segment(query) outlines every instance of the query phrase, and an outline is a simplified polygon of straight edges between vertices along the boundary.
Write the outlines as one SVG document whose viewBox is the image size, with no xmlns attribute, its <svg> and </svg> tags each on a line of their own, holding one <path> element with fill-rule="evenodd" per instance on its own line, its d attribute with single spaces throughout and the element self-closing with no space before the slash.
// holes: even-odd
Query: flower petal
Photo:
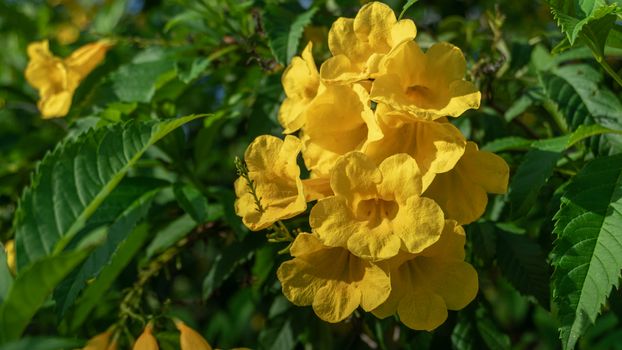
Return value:
<svg viewBox="0 0 622 350">
<path fill-rule="evenodd" d="M 421 179 L 421 173 L 416 161 L 412 157 L 405 153 L 399 153 L 386 158 L 378 167 L 382 175 L 382 182 L 377 186 L 379 195 L 385 199 L 393 199 L 401 204 L 405 204 L 407 199 L 413 196 L 420 196 L 422 192 Z"/>
<path fill-rule="evenodd" d="M 468 141 L 467 147 L 467 151 L 461 162 L 461 166 L 465 172 L 469 174 L 472 178 L 477 183 L 487 192 L 501 194 L 506 193 L 509 179 L 509 168 L 506 162 L 500 157 L 490 152 L 478 150 L 477 144 Z"/>
<path fill-rule="evenodd" d="M 358 152 L 351 152 L 340 158 L 335 164 L 331 173 L 331 187 L 336 195 L 343 196 L 349 203 L 353 202 L 355 197 L 361 196 L 366 199 L 376 196 L 376 185 L 382 181 L 382 174 L 375 164 L 366 156 L 362 153 Z"/>
<path fill-rule="evenodd" d="M 444 224 L 444 215 L 440 207 L 431 199 L 414 196 L 409 198 L 405 204 L 400 206 L 397 214 L 392 223 L 394 233 L 400 238 L 403 244 L 402 249 L 410 253 L 419 253 L 439 240 Z"/>
<path fill-rule="evenodd" d="M 364 223 L 360 222 L 355 219 L 351 210 L 347 204 L 345 199 L 341 197 L 329 197 L 318 201 L 311 210 L 309 218 L 309 223 L 311 227 L 323 244 L 333 247 L 348 247 L 348 241 L 352 235 L 359 231 L 364 230 Z"/>
<path fill-rule="evenodd" d="M 444 258 L 426 258 L 422 257 L 417 259 L 417 265 L 427 284 L 433 291 L 443 299 L 447 308 L 451 310 L 458 310 L 463 308 L 471 302 L 477 294 L 478 288 L 478 280 L 477 273 L 471 265 L 463 261 L 455 260 L 446 260 Z"/>
</svg>

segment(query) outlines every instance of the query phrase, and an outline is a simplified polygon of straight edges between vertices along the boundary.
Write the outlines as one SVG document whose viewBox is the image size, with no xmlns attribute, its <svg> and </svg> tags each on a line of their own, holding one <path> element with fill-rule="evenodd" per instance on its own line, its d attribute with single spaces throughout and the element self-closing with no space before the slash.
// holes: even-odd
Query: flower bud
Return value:
<svg viewBox="0 0 622 350">
<path fill-rule="evenodd" d="M 112 331 L 106 331 L 95 336 L 88 341 L 83 350 L 116 350 L 117 348 L 115 339 L 111 339 Z"/>
<path fill-rule="evenodd" d="M 153 325 L 150 323 L 148 323 L 143 332 L 136 341 L 133 346 L 133 350 L 157 350 L 159 349 L 156 338 L 152 334 Z"/>
<path fill-rule="evenodd" d="M 176 326 L 180 332 L 180 338 L 181 350 L 212 350 L 212 348 L 208 342 L 197 332 L 183 323 L 182 321 L 176 320 L 175 322 Z"/>
</svg>

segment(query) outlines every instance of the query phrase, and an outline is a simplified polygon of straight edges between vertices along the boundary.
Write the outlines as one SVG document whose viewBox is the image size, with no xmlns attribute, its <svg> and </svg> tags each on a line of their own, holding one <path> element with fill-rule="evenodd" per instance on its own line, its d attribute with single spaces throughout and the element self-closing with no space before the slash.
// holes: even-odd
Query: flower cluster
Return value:
<svg viewBox="0 0 622 350">
<path fill-rule="evenodd" d="M 393 11 L 383 3 L 373 2 L 362 7 L 354 19 L 340 18 L 332 25 L 328 37 L 328 45 L 332 56 L 317 69 L 310 42 L 299 57 L 294 58 L 281 77 L 286 96 L 277 115 L 286 135 L 284 139 L 266 135 L 260 136 L 250 144 L 245 154 L 246 167 L 236 182 L 236 211 L 251 231 L 272 227 L 276 232 L 288 230 L 281 221 L 306 212 L 308 203 L 315 202 L 309 213 L 310 233 L 298 232 L 289 249 L 293 259 L 282 264 L 277 272 L 285 296 L 297 306 L 311 305 L 318 316 L 329 323 L 344 320 L 359 307 L 381 318 L 396 314 L 404 324 L 413 329 L 432 330 L 445 321 L 448 311 L 461 309 L 474 299 L 478 289 L 477 273 L 464 259 L 465 234 L 462 226 L 478 219 L 485 211 L 488 193 L 506 193 L 509 169 L 503 159 L 489 152 L 480 151 L 475 143 L 468 141 L 448 119 L 480 106 L 480 93 L 474 84 L 464 80 L 466 63 L 460 49 L 447 43 L 435 44 L 424 52 L 415 41 L 416 25 L 410 20 L 397 20 Z M 300 153 L 309 176 L 303 180 L 297 160 Z"/>
</svg>

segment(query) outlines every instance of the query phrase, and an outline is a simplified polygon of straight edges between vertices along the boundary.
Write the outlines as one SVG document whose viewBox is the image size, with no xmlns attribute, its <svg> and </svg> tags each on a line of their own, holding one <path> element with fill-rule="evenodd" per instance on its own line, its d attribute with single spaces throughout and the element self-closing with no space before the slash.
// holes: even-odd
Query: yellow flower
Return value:
<svg viewBox="0 0 622 350">
<path fill-rule="evenodd" d="M 117 350 L 117 345 L 115 339 L 111 339 L 112 331 L 107 331 L 102 333 L 95 336 L 88 341 L 83 350 Z"/>
<path fill-rule="evenodd" d="M 301 137 L 303 144 L 303 156 L 306 166 L 315 177 L 327 177 L 336 159 L 351 151 L 363 149 L 366 143 L 382 138 L 382 134 L 370 106 L 369 94 L 361 84 L 355 84 L 351 86 L 335 85 L 327 87 L 322 93 L 318 95 L 308 107 L 307 112 L 309 116 L 306 121 Z"/>
<path fill-rule="evenodd" d="M 179 320 L 175 320 L 176 327 L 180 332 L 180 340 L 181 350 L 212 350 L 212 348 L 208 342 L 197 332 L 193 329 L 187 326 L 186 324 Z"/>
<path fill-rule="evenodd" d="M 77 41 L 79 37 L 80 33 L 80 29 L 72 23 L 65 23 L 60 25 L 56 29 L 56 38 L 59 43 L 63 45 L 69 45 Z"/>
<path fill-rule="evenodd" d="M 289 251 L 295 259 L 284 262 L 277 271 L 277 275 L 281 283 L 284 295 L 293 303 L 299 306 L 312 306 L 314 311 L 322 320 L 333 323 L 346 319 L 359 305 L 366 311 L 371 311 L 385 301 L 390 292 L 390 280 L 388 274 L 380 267 L 371 262 L 359 258 L 353 255 L 346 249 L 338 247 L 332 248 L 323 245 L 315 235 L 301 232 L 296 238 Z"/>
<path fill-rule="evenodd" d="M 5 243 L 4 248 L 6 253 L 7 259 L 7 265 L 10 271 L 14 274 L 16 273 L 16 257 L 15 244 L 14 240 L 10 240 Z"/>
<path fill-rule="evenodd" d="M 460 224 L 467 224 L 476 220 L 484 213 L 488 201 L 487 192 L 501 194 L 507 191 L 509 172 L 508 164 L 500 157 L 490 152 L 480 151 L 475 143 L 468 142 L 464 154 L 455 167 L 450 171 L 436 176 L 424 195 L 436 201 L 444 211 L 446 218 L 455 220 Z"/>
<path fill-rule="evenodd" d="M 143 332 L 134 343 L 133 350 L 157 350 L 159 349 L 156 338 L 152 334 L 153 327 L 151 323 L 148 323 Z"/>
<path fill-rule="evenodd" d="M 106 51 L 112 46 L 111 41 L 103 40 L 82 46 L 65 59 L 58 58 L 49 51 L 48 40 L 44 41 L 31 43 L 28 47 L 29 62 L 26 68 L 25 75 L 30 85 L 38 89 L 40 97 L 38 107 L 44 118 L 52 118 L 65 116 L 70 108 L 73 95 L 82 80 L 104 59 Z"/>
<path fill-rule="evenodd" d="M 466 69 L 466 62 L 459 48 L 447 43 L 439 43 L 434 45 L 424 54 L 414 41 L 409 41 L 401 44 L 385 57 L 381 68 L 382 74 L 374 81 L 371 91 L 371 99 L 380 103 L 385 103 L 395 109 L 405 111 L 423 119 L 433 120 L 445 116 L 457 117 L 468 109 L 479 109 L 481 94 L 471 82 L 463 80 Z"/>
<path fill-rule="evenodd" d="M 444 224 L 443 210 L 432 200 L 420 197 L 422 191 L 421 176 L 415 160 L 406 154 L 397 154 L 386 159 L 378 166 L 362 153 L 352 152 L 341 158 L 335 165 L 331 173 L 330 183 L 335 195 L 318 201 L 311 211 L 309 221 L 310 225 L 321 241 L 328 246 L 346 248 L 358 257 L 375 261 L 386 259 L 396 256 L 401 249 L 413 253 L 418 253 L 438 240 Z"/>
<path fill-rule="evenodd" d="M 290 218 L 306 210 L 306 201 L 302 182 L 300 178 L 300 170 L 296 162 L 301 146 L 300 140 L 293 136 L 286 136 L 284 141 L 276 137 L 268 135 L 263 135 L 258 137 L 248 146 L 244 156 L 248 169 L 250 178 L 254 183 L 256 195 L 259 200 L 263 210 L 258 210 L 254 197 L 250 192 L 246 180 L 241 177 L 235 181 L 235 190 L 237 197 L 235 208 L 237 215 L 241 216 L 244 223 L 248 228 L 254 231 L 260 230 L 268 227 L 278 220 Z"/>
<path fill-rule="evenodd" d="M 430 121 L 417 118 L 407 113 L 391 110 L 386 105 L 378 104 L 376 111 L 384 138 L 367 144 L 365 152 L 371 159 L 378 163 L 393 154 L 402 153 L 407 153 L 415 159 L 422 173 L 422 185 L 424 190 L 429 186 L 436 174 L 452 170 L 464 153 L 466 145 L 466 140 L 459 130 L 449 122 Z"/>
<path fill-rule="evenodd" d="M 464 262 L 464 247 L 465 239 L 464 230 L 453 221 L 447 220 L 442 235 L 436 243 L 418 254 L 410 254 L 403 252 L 392 261 L 390 275 L 392 288 L 390 296 L 381 306 L 373 310 L 373 314 L 380 318 L 384 318 L 397 313 L 401 321 L 408 327 L 418 330 L 433 330 L 444 322 L 447 317 L 447 310 L 458 310 L 463 308 L 475 298 L 478 288 L 477 273 L 470 264 Z"/>
<path fill-rule="evenodd" d="M 283 102 L 280 108 L 278 116 L 279 121 L 284 128 L 284 133 L 289 134 L 294 132 L 301 128 L 305 122 L 305 110 L 310 103 L 317 94 L 320 86 L 319 74 L 312 55 L 312 44 L 310 41 L 302 53 L 301 57 L 294 57 L 291 63 L 284 72 L 281 80 L 287 97 Z"/>
<path fill-rule="evenodd" d="M 348 18 L 340 18 L 336 20 L 329 31 L 328 44 L 333 57 L 324 62 L 320 69 L 320 75 L 323 81 L 329 83 L 349 83 L 375 77 L 378 71 L 378 66 L 383 56 L 391 51 L 395 47 L 402 42 L 414 39 L 416 35 L 416 25 L 410 20 L 397 20 L 393 11 L 389 6 L 379 2 L 372 2 L 362 7 L 354 19 Z"/>
</svg>

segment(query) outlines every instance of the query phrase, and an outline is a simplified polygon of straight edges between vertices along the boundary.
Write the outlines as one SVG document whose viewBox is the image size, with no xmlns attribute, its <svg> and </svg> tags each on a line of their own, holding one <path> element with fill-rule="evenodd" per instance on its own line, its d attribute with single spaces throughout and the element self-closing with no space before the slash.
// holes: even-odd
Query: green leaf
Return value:
<svg viewBox="0 0 622 350">
<path fill-rule="evenodd" d="M 207 199 L 202 192 L 192 185 L 177 183 L 174 187 L 174 194 L 180 206 L 198 223 L 202 223 L 206 221 L 208 217 L 208 203 Z"/>
<path fill-rule="evenodd" d="M 409 8 L 413 5 L 419 1 L 420 0 L 408 0 L 406 4 L 402 7 L 402 11 L 401 11 L 399 16 L 398 19 L 401 20 L 404 15 Z"/>
<path fill-rule="evenodd" d="M 572 133 L 559 137 L 534 141 L 531 146 L 534 148 L 545 151 L 557 152 L 561 152 L 590 137 L 603 134 L 622 134 L 622 130 L 614 130 L 598 124 L 594 124 L 590 125 L 581 125 Z"/>
<path fill-rule="evenodd" d="M 0 303 L 2 303 L 6 296 L 13 282 L 13 277 L 9 269 L 7 262 L 7 258 L 4 247 L 1 243 L 0 246 Z"/>
<path fill-rule="evenodd" d="M 203 298 L 208 299 L 214 291 L 222 285 L 239 265 L 249 260 L 254 254 L 258 247 L 264 239 L 258 235 L 249 235 L 241 242 L 235 242 L 227 246 L 216 256 L 215 260 L 203 282 Z"/>
<path fill-rule="evenodd" d="M 530 107 L 541 100 L 541 92 L 538 90 L 528 90 L 525 94 L 521 95 L 506 111 L 504 115 L 504 119 L 509 122 L 523 113 Z"/>
<path fill-rule="evenodd" d="M 482 147 L 482 150 L 495 153 L 504 151 L 513 150 L 525 150 L 529 148 L 533 142 L 533 140 L 526 139 L 521 137 L 511 136 L 493 140 Z"/>
<path fill-rule="evenodd" d="M 460 317 L 458 322 L 454 328 L 451 335 L 451 340 L 453 349 L 458 350 L 474 350 L 478 349 L 476 341 L 477 334 L 477 330 L 474 323 L 466 317 L 464 317 L 461 312 Z"/>
<path fill-rule="evenodd" d="M 162 252 L 173 245 L 192 231 L 198 224 L 190 215 L 186 214 L 172 222 L 163 229 L 157 233 L 149 245 L 146 249 L 146 255 L 145 259 L 149 259 L 157 254 Z"/>
<path fill-rule="evenodd" d="M 562 156 L 561 152 L 533 149 L 528 152 L 512 178 L 509 188 L 508 197 L 511 206 L 512 216 L 515 217 L 521 216 L 528 212 L 537 198 L 539 192 L 553 172 L 557 162 Z"/>
<path fill-rule="evenodd" d="M 268 43 L 276 60 L 283 65 L 287 65 L 298 51 L 298 45 L 303 33 L 304 28 L 310 23 L 314 15 L 317 11 L 317 7 L 314 7 L 298 15 L 286 9 L 280 5 L 268 5 L 263 12 L 263 19 L 268 38 Z"/>
<path fill-rule="evenodd" d="M 48 337 L 26 337 L 0 346 L 0 350 L 34 350 L 32 349 L 41 350 L 57 350 L 74 349 L 83 346 L 85 342 L 74 339 Z"/>
<path fill-rule="evenodd" d="M 121 101 L 128 102 L 140 102 L 147 103 L 151 101 L 157 89 L 167 81 L 174 77 L 175 73 L 175 62 L 165 57 L 164 59 L 142 62 L 134 62 L 122 66 L 115 72 L 111 76 L 114 92 Z"/>
<path fill-rule="evenodd" d="M 595 319 L 610 292 L 612 286 L 617 286 L 622 265 L 622 155 L 597 158 L 586 165 L 573 179 L 562 198 L 562 204 L 555 217 L 556 222 L 554 231 L 558 237 L 554 244 L 552 264 L 555 268 L 552 279 L 553 285 L 553 299 L 559 308 L 560 333 L 564 349 L 573 349 L 578 338 Z"/>
<path fill-rule="evenodd" d="M 549 0 L 551 11 L 562 31 L 567 37 L 571 45 L 574 45 L 575 41 L 580 38 L 584 38 L 594 42 L 598 47 L 602 43 L 601 51 L 606 41 L 608 32 L 612 25 L 619 10 L 616 4 L 609 5 L 603 0 L 579 0 L 575 1 L 559 0 Z"/>
<path fill-rule="evenodd" d="M 539 80 L 545 94 L 551 101 L 555 103 L 571 129 L 575 130 L 581 125 L 599 124 L 607 128 L 615 130 L 622 130 L 622 104 L 616 95 L 608 89 L 599 85 L 603 76 L 591 66 L 574 64 L 565 66 L 548 71 L 539 73 Z M 622 150 L 622 137 L 618 135 L 604 135 L 603 138 L 611 148 Z"/>
<path fill-rule="evenodd" d="M 138 222 L 146 215 L 154 197 L 159 192 L 160 188 L 149 190 L 133 201 L 127 207 L 111 225 L 105 229 L 107 238 L 105 242 L 96 248 L 86 260 L 85 263 L 60 284 L 56 291 L 54 297 L 59 316 L 62 317 L 68 309 L 72 306 L 78 295 L 86 286 L 88 280 L 96 278 L 118 248 L 120 243 L 126 240 Z"/>
<path fill-rule="evenodd" d="M 510 349 L 510 340 L 508 336 L 500 331 L 491 320 L 491 317 L 482 306 L 471 306 L 466 309 L 459 312 L 458 322 L 451 333 L 451 340 L 453 348 L 459 350 L 492 349 L 498 350 Z"/>
<path fill-rule="evenodd" d="M 509 350 L 511 347 L 510 339 L 509 336 L 501 332 L 493 322 L 490 317 L 479 317 L 476 323 L 476 327 L 481 338 L 486 345 L 490 349 L 501 350 L 505 349 Z"/>
<path fill-rule="evenodd" d="M 189 116 L 182 118 L 158 122 L 132 122 L 112 125 L 91 130 L 74 139 L 67 140 L 61 144 L 41 161 L 33 177 L 30 188 L 26 189 L 19 203 L 15 216 L 17 262 L 19 270 L 32 262 L 54 253 L 61 252 L 84 227 L 87 221 L 102 204 L 130 169 L 149 147 L 176 128 L 200 116 Z"/>
<path fill-rule="evenodd" d="M 113 33 L 115 28 L 121 19 L 124 13 L 127 6 L 127 0 L 115 0 L 107 2 L 105 6 L 98 10 L 93 22 L 92 28 L 93 32 L 98 33 L 98 35 L 105 35 Z"/>
<path fill-rule="evenodd" d="M 546 257 L 540 245 L 533 241 L 528 237 L 524 235 L 510 233 L 503 230 L 497 230 L 497 260 L 500 268 L 504 275 L 513 286 L 522 294 L 534 296 L 542 306 L 549 309 L 549 279 L 550 275 Z"/>
<path fill-rule="evenodd" d="M 75 332 L 83 323 L 86 320 L 90 313 L 101 301 L 118 276 L 140 250 L 145 242 L 150 236 L 149 226 L 145 224 L 140 224 L 128 236 L 128 238 L 121 242 L 110 258 L 108 264 L 104 266 L 96 280 L 88 285 L 76 305 L 74 310 L 69 318 L 69 328 L 71 332 Z"/>
<path fill-rule="evenodd" d="M 32 318 L 49 296 L 58 283 L 89 255 L 90 249 L 62 253 L 44 258 L 35 262 L 21 271 L 16 277 L 5 300 L 0 306 L 0 344 L 18 339 Z"/>
</svg>

